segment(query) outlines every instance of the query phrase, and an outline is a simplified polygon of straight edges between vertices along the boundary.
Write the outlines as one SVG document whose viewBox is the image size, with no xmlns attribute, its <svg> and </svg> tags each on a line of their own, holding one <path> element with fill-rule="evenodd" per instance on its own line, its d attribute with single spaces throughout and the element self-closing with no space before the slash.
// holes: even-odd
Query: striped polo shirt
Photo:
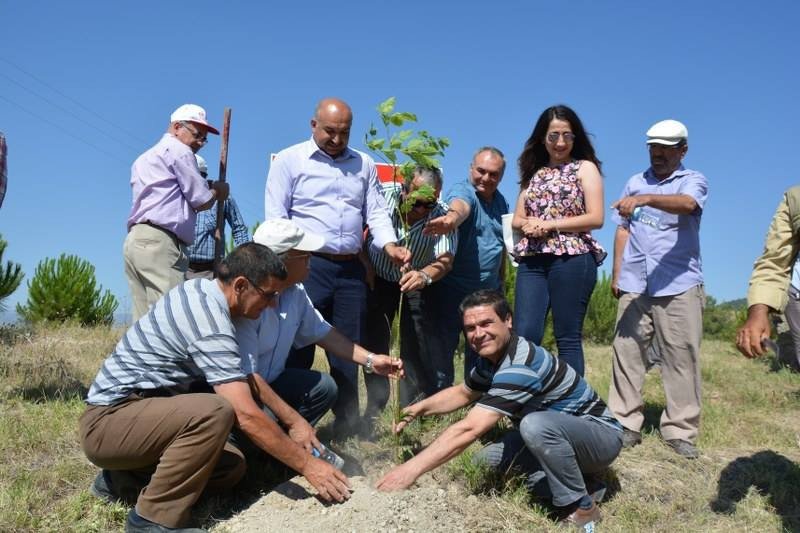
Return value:
<svg viewBox="0 0 800 533">
<path fill-rule="evenodd" d="M 613 416 L 604 402 L 584 379 L 576 373 L 574 369 L 544 349 L 516 335 L 512 335 L 507 352 L 496 366 L 488 359 L 481 356 L 465 381 L 465 385 L 471 390 L 485 393 L 476 404 L 506 415 L 517 422 L 532 412 L 551 410 L 582 417 L 591 418 L 621 431 L 623 427 Z"/>
<path fill-rule="evenodd" d="M 400 198 L 401 184 L 392 182 L 383 182 L 381 187 L 389 209 L 391 213 L 392 224 L 399 238 L 398 243 L 409 249 L 412 255 L 412 269 L 418 270 L 433 262 L 438 256 L 448 252 L 455 255 L 458 243 L 458 232 L 454 231 L 447 235 L 437 236 L 427 236 L 422 234 L 423 227 L 432 219 L 446 214 L 449 208 L 447 204 L 437 200 L 437 205 L 431 210 L 426 217 L 418 221 L 409 228 L 408 235 L 404 231 L 402 221 L 396 207 Z M 388 281 L 395 282 L 399 281 L 401 276 L 399 269 L 389 258 L 383 250 L 371 245 L 373 241 L 371 233 L 367 237 L 366 244 L 369 256 L 377 275 Z"/>
<path fill-rule="evenodd" d="M 131 326 L 105 361 L 90 388 L 86 401 L 90 405 L 114 405 L 132 393 L 159 390 L 159 394 L 167 395 L 185 392 L 192 383 L 204 380 L 211 385 L 246 379 L 241 368 L 238 346 L 227 302 L 216 280 L 194 279 L 174 287 L 151 307 L 147 313 Z"/>
</svg>

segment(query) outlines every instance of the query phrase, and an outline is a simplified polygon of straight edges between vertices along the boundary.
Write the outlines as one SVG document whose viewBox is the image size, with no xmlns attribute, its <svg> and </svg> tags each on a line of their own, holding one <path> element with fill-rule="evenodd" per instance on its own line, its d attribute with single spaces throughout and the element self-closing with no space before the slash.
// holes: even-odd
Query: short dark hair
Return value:
<svg viewBox="0 0 800 533">
<path fill-rule="evenodd" d="M 527 140 L 518 161 L 518 165 L 520 177 L 520 189 L 526 189 L 531 179 L 535 173 L 549 162 L 549 157 L 545 145 L 545 139 L 550 123 L 555 119 L 562 120 L 568 122 L 575 137 L 570 156 L 576 160 L 587 160 L 593 162 L 601 173 L 602 163 L 597 157 L 589 136 L 576 112 L 565 105 L 556 105 L 545 109 L 539 117 L 530 136 Z"/>
<path fill-rule="evenodd" d="M 237 247 L 226 257 L 220 263 L 216 272 L 218 279 L 224 283 L 229 283 L 241 275 L 256 284 L 260 284 L 270 277 L 274 277 L 280 280 L 286 280 L 287 272 L 285 266 L 276 254 L 266 246 L 253 242 L 248 242 Z"/>
<path fill-rule="evenodd" d="M 512 314 L 509 304 L 503 295 L 496 290 L 490 289 L 483 289 L 474 292 L 466 296 L 462 301 L 459 307 L 459 312 L 462 319 L 466 310 L 471 308 L 488 305 L 492 307 L 500 319 L 505 320 Z"/>
</svg>

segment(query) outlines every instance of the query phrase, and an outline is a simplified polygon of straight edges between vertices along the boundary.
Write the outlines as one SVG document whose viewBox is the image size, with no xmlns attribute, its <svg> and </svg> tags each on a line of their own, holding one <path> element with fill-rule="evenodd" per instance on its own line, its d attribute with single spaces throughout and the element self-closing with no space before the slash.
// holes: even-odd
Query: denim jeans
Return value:
<svg viewBox="0 0 800 533">
<path fill-rule="evenodd" d="M 541 254 L 520 258 L 518 267 L 515 292 L 514 329 L 517 334 L 538 345 L 542 343 L 547 313 L 552 310 L 554 335 L 556 340 L 559 358 L 567 363 L 583 377 L 584 371 L 584 357 L 582 343 L 582 330 L 587 307 L 597 279 L 597 265 L 591 253 L 570 256 L 566 255 Z"/>
<path fill-rule="evenodd" d="M 310 260 L 310 273 L 304 284 L 306 291 L 315 307 L 330 324 L 346 337 L 356 343 L 360 343 L 363 335 L 364 317 L 366 310 L 366 289 L 364 267 L 358 259 L 339 262 L 313 255 Z M 335 424 L 345 427 L 355 427 L 359 419 L 357 365 L 326 352 L 331 374 L 338 388 L 338 397 L 333 406 L 333 411 L 336 417 Z M 313 363 L 316 345 L 312 344 L 303 348 L 291 350 L 286 367 L 310 369 Z"/>
</svg>

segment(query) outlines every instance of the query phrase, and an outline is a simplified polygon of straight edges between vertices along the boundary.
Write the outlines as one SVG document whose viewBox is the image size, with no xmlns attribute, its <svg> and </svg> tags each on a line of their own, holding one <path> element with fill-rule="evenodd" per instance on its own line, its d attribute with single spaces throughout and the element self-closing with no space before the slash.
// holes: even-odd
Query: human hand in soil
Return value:
<svg viewBox="0 0 800 533">
<path fill-rule="evenodd" d="M 389 492 L 399 490 L 404 490 L 411 486 L 416 480 L 418 476 L 408 463 L 404 463 L 395 467 L 386 474 L 376 484 L 377 489 L 384 492 Z"/>
<path fill-rule="evenodd" d="M 398 358 L 393 358 L 387 355 L 380 354 L 382 355 L 375 355 L 373 359 L 373 369 L 376 374 L 393 378 L 398 379 L 405 377 L 402 359 Z"/>
<path fill-rule="evenodd" d="M 405 427 L 409 424 L 418 416 L 414 409 L 414 405 L 411 405 L 404 408 L 401 413 L 402 415 L 398 423 L 394 426 L 393 430 L 395 434 L 401 433 Z"/>
<path fill-rule="evenodd" d="M 296 420 L 289 426 L 288 433 L 289 437 L 296 443 L 305 449 L 308 453 L 312 453 L 312 448 L 320 448 L 321 444 L 317 437 L 314 429 L 302 416 L 298 416 Z"/>
<path fill-rule="evenodd" d="M 302 474 L 319 493 L 319 497 L 325 501 L 331 501 L 342 502 L 350 498 L 350 487 L 348 479 L 343 473 L 327 462 L 311 456 L 303 469 Z"/>
</svg>

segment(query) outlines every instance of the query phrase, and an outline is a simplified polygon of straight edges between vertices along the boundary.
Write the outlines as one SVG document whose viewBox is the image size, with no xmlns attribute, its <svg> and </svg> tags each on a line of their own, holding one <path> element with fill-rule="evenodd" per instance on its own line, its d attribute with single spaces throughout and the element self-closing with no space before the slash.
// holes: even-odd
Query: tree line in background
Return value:
<svg viewBox="0 0 800 533">
<path fill-rule="evenodd" d="M 111 325 L 118 305 L 116 298 L 107 290 L 103 292 L 102 287 L 97 284 L 94 265 L 74 255 L 63 254 L 57 259 L 46 258 L 37 265 L 33 278 L 28 282 L 28 299 L 25 305 L 18 304 L 16 309 L 21 318 L 30 323 L 75 321 L 84 325 Z M 618 301 L 611 295 L 609 275 L 602 271 L 591 298 L 584 323 L 584 337 L 587 341 L 599 344 L 609 344 L 613 341 Z M 738 328 L 746 318 L 746 303 L 744 299 L 719 304 L 713 296 L 707 296 L 703 319 L 704 338 L 732 341 Z M 7 243 L 0 235 L 0 310 L 6 310 L 2 302 L 20 286 L 24 276 L 20 265 L 11 261 L 2 262 Z M 507 262 L 506 267 L 506 296 L 513 309 L 516 269 Z M 545 333 L 542 344 L 549 349 L 555 349 L 555 342 L 552 330 L 552 320 L 548 318 Z"/>
</svg>

